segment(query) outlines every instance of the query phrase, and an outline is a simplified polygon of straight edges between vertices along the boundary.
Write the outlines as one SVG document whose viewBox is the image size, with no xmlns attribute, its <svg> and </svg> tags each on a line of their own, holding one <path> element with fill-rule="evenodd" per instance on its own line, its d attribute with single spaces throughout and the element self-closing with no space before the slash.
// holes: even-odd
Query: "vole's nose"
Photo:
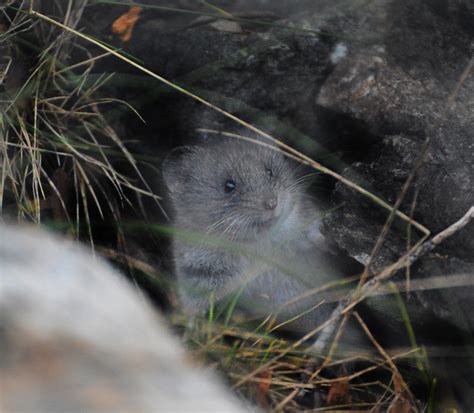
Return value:
<svg viewBox="0 0 474 413">
<path fill-rule="evenodd" d="M 270 210 L 274 210 L 278 204 L 278 200 L 276 195 L 272 193 L 268 194 L 265 194 L 263 198 L 263 205 L 265 209 Z"/>
</svg>

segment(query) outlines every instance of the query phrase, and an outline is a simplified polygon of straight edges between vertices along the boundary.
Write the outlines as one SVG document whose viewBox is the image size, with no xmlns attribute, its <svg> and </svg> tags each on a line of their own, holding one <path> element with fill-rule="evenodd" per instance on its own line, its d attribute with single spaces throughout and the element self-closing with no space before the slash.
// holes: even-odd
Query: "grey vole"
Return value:
<svg viewBox="0 0 474 413">
<path fill-rule="evenodd" d="M 173 254 L 181 301 L 188 312 L 192 313 L 208 308 L 211 292 L 216 300 L 231 293 L 239 293 L 239 305 L 254 315 L 262 317 L 272 313 L 277 315 L 280 322 L 306 313 L 291 323 L 291 328 L 304 331 L 314 328 L 329 316 L 330 308 L 326 305 L 318 306 L 322 301 L 321 296 L 300 297 L 313 288 L 321 287 L 340 274 L 327 262 L 324 238 L 319 231 L 322 210 L 307 196 L 304 177 L 299 176 L 297 162 L 290 161 L 281 153 L 259 144 L 225 136 L 219 136 L 198 145 L 182 148 L 170 155 L 163 165 L 162 171 L 174 212 L 173 226 L 178 229 L 173 238 Z"/>
</svg>

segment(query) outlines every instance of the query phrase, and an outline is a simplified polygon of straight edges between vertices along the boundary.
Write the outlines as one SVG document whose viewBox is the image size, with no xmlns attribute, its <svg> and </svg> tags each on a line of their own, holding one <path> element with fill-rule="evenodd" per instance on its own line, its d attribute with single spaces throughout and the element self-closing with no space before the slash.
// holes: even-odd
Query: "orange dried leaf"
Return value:
<svg viewBox="0 0 474 413">
<path fill-rule="evenodd" d="M 351 403 L 351 397 L 349 389 L 349 383 L 346 381 L 340 381 L 333 384 L 330 389 L 328 394 L 327 401 L 327 405 L 342 405 Z"/>
<path fill-rule="evenodd" d="M 142 9 L 138 6 L 132 6 L 128 12 L 122 15 L 113 22 L 112 27 L 112 32 L 119 36 L 122 41 L 127 42 L 131 39 L 133 29 L 140 16 L 139 16 Z"/>
<path fill-rule="evenodd" d="M 391 404 L 389 410 L 392 413 L 416 413 L 417 409 L 413 405 L 407 396 L 403 381 L 401 377 L 397 374 L 393 374 L 393 378 L 394 388 L 396 396 L 394 400 Z"/>
<path fill-rule="evenodd" d="M 272 370 L 266 370 L 259 374 L 258 377 L 263 379 L 258 385 L 257 400 L 257 404 L 261 407 L 266 409 L 269 407 L 268 396 L 268 392 L 270 388 L 272 376 Z"/>
</svg>

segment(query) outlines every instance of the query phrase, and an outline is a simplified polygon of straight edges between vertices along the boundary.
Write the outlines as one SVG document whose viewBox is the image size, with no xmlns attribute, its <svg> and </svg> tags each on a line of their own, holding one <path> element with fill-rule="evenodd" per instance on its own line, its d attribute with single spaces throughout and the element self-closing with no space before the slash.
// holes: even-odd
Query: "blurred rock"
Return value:
<svg viewBox="0 0 474 413">
<path fill-rule="evenodd" d="M 145 412 L 195 411 L 238 412 L 246 411 L 238 400 L 227 391 L 209 371 L 204 371 L 193 364 L 178 341 L 172 335 L 164 322 L 124 279 L 99 258 L 94 258 L 73 243 L 31 230 L 0 224 L 0 322 L 0 337 L 1 341 L 0 370 L 2 397 L 0 401 L 3 411 L 35 412 L 40 411 L 77 412 L 81 411 L 96 412 L 138 411 Z"/>
</svg>

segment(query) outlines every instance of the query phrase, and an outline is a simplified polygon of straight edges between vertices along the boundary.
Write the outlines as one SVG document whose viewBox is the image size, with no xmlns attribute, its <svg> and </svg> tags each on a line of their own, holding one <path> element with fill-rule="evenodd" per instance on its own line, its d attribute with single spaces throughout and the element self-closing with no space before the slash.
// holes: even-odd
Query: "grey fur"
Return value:
<svg viewBox="0 0 474 413">
<path fill-rule="evenodd" d="M 240 292 L 239 305 L 259 318 L 277 312 L 281 322 L 321 303 L 321 296 L 301 299 L 297 297 L 332 280 L 339 275 L 326 261 L 324 251 L 325 241 L 319 230 L 322 210 L 307 196 L 304 178 L 299 177 L 297 167 L 280 153 L 257 144 L 223 136 L 201 145 L 184 148 L 170 156 L 163 165 L 163 175 L 174 211 L 174 226 L 177 230 L 173 238 L 173 253 L 181 300 L 186 312 L 193 313 L 207 309 L 211 292 L 217 300 L 233 292 Z M 291 329 L 306 330 L 315 328 L 318 322 L 325 320 L 331 309 L 323 305 L 291 324 Z M 226 193 L 225 186 L 230 179 L 237 185 L 233 191 Z M 278 203 L 274 209 L 264 207 L 268 200 L 276 198 Z M 282 305 L 292 300 L 297 302 L 279 311 Z"/>
</svg>

